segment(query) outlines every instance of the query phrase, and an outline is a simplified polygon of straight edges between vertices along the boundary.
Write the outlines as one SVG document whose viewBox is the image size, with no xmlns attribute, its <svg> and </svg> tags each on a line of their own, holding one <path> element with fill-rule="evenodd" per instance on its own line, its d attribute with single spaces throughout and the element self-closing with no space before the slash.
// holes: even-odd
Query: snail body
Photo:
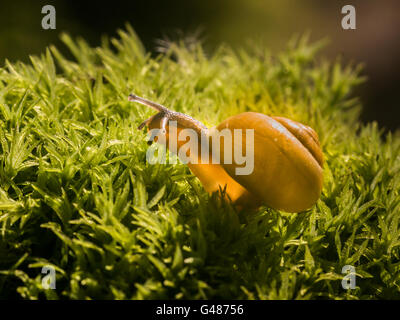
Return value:
<svg viewBox="0 0 400 320">
<path fill-rule="evenodd" d="M 246 112 L 230 117 L 217 126 L 209 129 L 198 121 L 184 114 L 172 111 L 161 105 L 134 95 L 130 95 L 128 100 L 138 102 L 156 109 L 158 113 L 143 122 L 139 128 L 146 126 L 150 129 L 161 129 L 165 137 L 165 145 L 176 152 L 184 148 L 191 147 L 186 154 L 191 160 L 187 163 L 190 169 L 199 179 L 206 191 L 210 193 L 224 190 L 224 196 L 230 199 L 239 208 L 252 208 L 265 204 L 275 209 L 291 212 L 299 212 L 310 208 L 319 199 L 323 182 L 322 178 L 323 156 L 316 133 L 312 128 L 284 117 L 271 117 L 257 112 Z M 232 147 L 239 145 L 242 152 L 253 151 L 253 170 L 245 174 L 238 174 L 238 169 L 244 167 L 239 161 L 227 159 L 224 148 L 212 150 L 206 159 L 202 158 L 200 152 L 192 152 L 192 150 L 201 150 L 201 142 L 208 141 L 207 147 L 213 149 L 212 139 L 220 139 L 219 133 L 225 130 L 242 133 L 233 135 Z M 183 129 L 191 129 L 201 139 L 179 141 L 178 136 Z M 249 137 L 245 134 L 250 128 L 254 133 L 253 140 L 254 150 L 248 150 Z M 213 164 L 213 157 L 216 153 L 222 161 Z M 175 123 L 176 128 L 171 128 L 170 123 Z M 176 141 L 176 146 L 171 145 L 171 141 Z"/>
</svg>

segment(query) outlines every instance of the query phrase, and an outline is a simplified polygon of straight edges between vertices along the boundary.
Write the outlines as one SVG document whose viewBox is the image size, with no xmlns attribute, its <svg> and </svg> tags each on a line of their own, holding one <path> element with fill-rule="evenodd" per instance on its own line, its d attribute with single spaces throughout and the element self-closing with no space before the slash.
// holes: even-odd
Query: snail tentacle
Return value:
<svg viewBox="0 0 400 320">
<path fill-rule="evenodd" d="M 162 134 L 166 134 L 166 130 L 167 122 L 169 119 L 169 117 L 168 116 L 164 116 L 161 120 L 160 125 Z"/>
<path fill-rule="evenodd" d="M 138 96 L 134 94 L 130 94 L 128 98 L 129 101 L 134 101 L 142 104 L 143 105 L 151 107 L 156 110 L 160 112 L 168 113 L 170 110 L 164 106 L 160 104 L 154 102 Z"/>
<path fill-rule="evenodd" d="M 149 125 L 149 123 L 151 123 L 155 117 L 160 115 L 160 113 L 158 113 L 154 115 L 145 120 L 138 126 L 138 130 L 142 130 L 144 127 Z"/>
</svg>

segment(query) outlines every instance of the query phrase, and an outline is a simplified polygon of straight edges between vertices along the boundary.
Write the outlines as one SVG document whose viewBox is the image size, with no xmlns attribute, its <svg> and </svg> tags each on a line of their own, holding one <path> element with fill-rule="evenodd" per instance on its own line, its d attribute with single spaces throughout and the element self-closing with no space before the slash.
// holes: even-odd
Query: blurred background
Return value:
<svg viewBox="0 0 400 320">
<path fill-rule="evenodd" d="M 54 44 L 60 49 L 64 48 L 59 38 L 60 32 L 67 32 L 74 36 L 82 36 L 93 46 L 99 45 L 103 34 L 115 37 L 117 28 L 124 28 L 126 21 L 131 24 L 149 51 L 157 52 L 157 39 L 176 39 L 180 36 L 197 34 L 210 52 L 221 43 L 227 43 L 234 47 L 244 46 L 246 39 L 254 39 L 265 44 L 273 52 L 277 52 L 284 47 L 293 34 L 310 31 L 312 40 L 327 38 L 331 41 L 322 54 L 332 59 L 341 54 L 343 62 L 362 62 L 364 66 L 364 75 L 369 79 L 356 92 L 361 98 L 364 108 L 362 120 L 366 122 L 376 120 L 382 128 L 389 130 L 400 129 L 400 105 L 399 101 L 400 71 L 400 0 L 337 0 L 333 1 L 313 0 L 151 0 L 136 1 L 116 0 L 106 2 L 96 1 L 46 0 L 0 0 L 0 63 L 2 67 L 6 58 L 12 61 L 29 61 L 29 55 L 42 53 L 48 44 Z M 41 25 L 42 15 L 41 10 L 47 3 L 56 7 L 56 30 L 42 30 Z M 341 8 L 349 3 L 356 8 L 356 30 L 343 30 L 341 26 L 342 17 Z"/>
</svg>

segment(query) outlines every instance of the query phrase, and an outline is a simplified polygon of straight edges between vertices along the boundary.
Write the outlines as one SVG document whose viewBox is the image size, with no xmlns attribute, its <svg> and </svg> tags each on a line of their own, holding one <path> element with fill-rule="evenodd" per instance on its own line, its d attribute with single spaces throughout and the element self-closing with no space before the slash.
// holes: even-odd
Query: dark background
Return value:
<svg viewBox="0 0 400 320">
<path fill-rule="evenodd" d="M 29 61 L 29 55 L 42 53 L 47 45 L 54 44 L 59 48 L 63 47 L 59 39 L 60 33 L 65 31 L 74 36 L 81 36 L 94 46 L 100 44 L 102 34 L 116 37 L 116 30 L 129 22 L 135 30 L 148 50 L 155 52 L 157 47 L 156 39 L 176 39 L 180 35 L 199 34 L 207 50 L 211 51 L 222 42 L 235 47 L 243 46 L 250 39 L 257 39 L 276 52 L 283 48 L 293 34 L 310 31 L 312 40 L 328 37 L 330 44 L 322 53 L 331 59 L 341 55 L 344 62 L 364 63 L 364 74 L 369 79 L 355 93 L 361 97 L 364 108 L 362 121 L 376 120 L 382 128 L 393 130 L 400 128 L 399 88 L 400 82 L 400 0 L 349 0 L 345 1 L 309 0 L 160 0 L 126 1 L 114 0 L 109 2 L 60 0 L 56 1 L 8 0 L 0 0 L 0 65 L 6 58 L 12 61 Z M 341 25 L 341 8 L 348 3 L 356 7 L 357 30 L 342 30 Z M 55 5 L 56 11 L 57 30 L 43 30 L 40 25 L 42 20 L 41 7 L 47 4 Z"/>
</svg>

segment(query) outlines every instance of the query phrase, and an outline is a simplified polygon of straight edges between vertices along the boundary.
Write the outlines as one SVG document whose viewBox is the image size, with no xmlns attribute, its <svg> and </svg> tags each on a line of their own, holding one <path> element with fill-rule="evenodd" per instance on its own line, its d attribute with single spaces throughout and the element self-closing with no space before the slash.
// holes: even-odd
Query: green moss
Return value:
<svg viewBox="0 0 400 320">
<path fill-rule="evenodd" d="M 161 298 L 305 299 L 316 298 L 354 299 L 365 298 L 400 298 L 399 228 L 400 206 L 400 138 L 389 135 L 383 137 L 376 124 L 362 125 L 358 122 L 359 102 L 351 96 L 352 89 L 362 81 L 359 67 L 343 66 L 339 60 L 332 62 L 315 58 L 322 43 L 309 44 L 304 37 L 292 42 L 284 52 L 274 56 L 262 48 L 235 51 L 224 46 L 208 57 L 199 45 L 188 48 L 172 43 L 165 53 L 154 58 L 147 54 L 129 26 L 126 32 L 119 32 L 120 38 L 105 43 L 99 48 L 91 48 L 82 40 L 74 41 L 64 34 L 63 39 L 77 61 L 68 61 L 52 46 L 42 57 L 31 57 L 31 64 L 7 63 L 0 73 L 0 298 L 142 299 Z M 147 147 L 144 133 L 136 129 L 139 123 L 154 111 L 126 100 L 131 91 L 195 117 L 207 125 L 214 125 L 231 115 L 249 110 L 288 117 L 312 126 L 318 132 L 326 159 L 324 189 L 320 200 L 311 210 L 298 214 L 288 214 L 263 207 L 255 213 L 237 213 L 230 205 L 208 196 L 185 165 L 148 165 L 145 158 Z M 357 289 L 346 291 L 341 287 L 342 267 L 347 264 L 355 266 L 357 274 Z M 45 265 L 53 265 L 57 272 L 57 290 L 42 290 L 41 267 Z"/>
</svg>

